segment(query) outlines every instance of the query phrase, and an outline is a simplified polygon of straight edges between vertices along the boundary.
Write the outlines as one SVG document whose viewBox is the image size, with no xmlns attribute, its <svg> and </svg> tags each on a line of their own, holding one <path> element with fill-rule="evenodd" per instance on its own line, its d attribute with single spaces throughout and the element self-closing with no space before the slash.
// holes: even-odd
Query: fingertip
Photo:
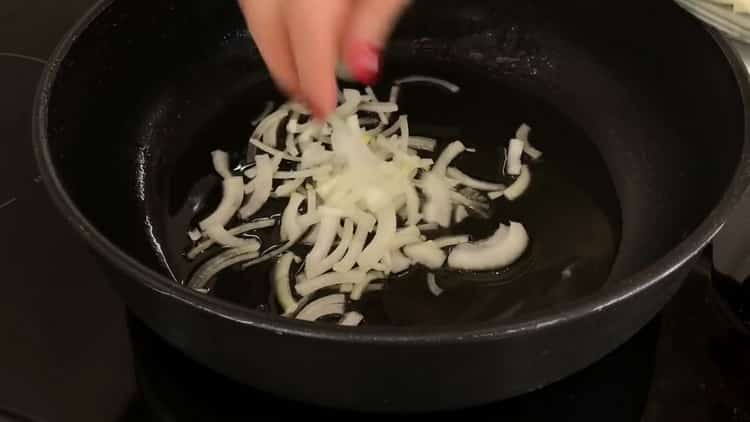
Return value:
<svg viewBox="0 0 750 422">
<path fill-rule="evenodd" d="M 382 64 L 381 59 L 382 51 L 382 47 L 371 42 L 367 41 L 352 41 L 346 49 L 345 54 L 345 59 L 349 73 L 356 81 L 366 85 L 374 85 L 378 80 L 380 75 Z"/>
<path fill-rule="evenodd" d="M 328 119 L 331 114 L 335 111 L 337 102 L 336 92 L 334 89 L 333 93 L 329 94 L 322 92 L 311 93 L 308 98 L 312 98 L 312 100 L 307 102 L 313 117 L 320 121 L 324 121 Z"/>
</svg>

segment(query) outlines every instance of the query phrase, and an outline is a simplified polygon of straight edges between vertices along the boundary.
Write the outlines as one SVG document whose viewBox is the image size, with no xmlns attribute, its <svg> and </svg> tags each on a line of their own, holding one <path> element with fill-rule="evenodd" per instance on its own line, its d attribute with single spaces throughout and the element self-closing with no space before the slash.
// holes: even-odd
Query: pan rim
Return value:
<svg viewBox="0 0 750 422">
<path fill-rule="evenodd" d="M 745 122 L 743 147 L 735 173 L 717 204 L 691 233 L 664 256 L 627 278 L 607 286 L 588 297 L 568 303 L 555 305 L 528 319 L 509 323 L 479 323 L 462 326 L 416 328 L 410 327 L 364 327 L 349 328 L 291 320 L 232 304 L 216 298 L 196 292 L 171 280 L 136 260 L 105 237 L 83 214 L 66 191 L 52 160 L 47 129 L 51 93 L 60 66 L 77 39 L 115 0 L 98 0 L 64 36 L 53 52 L 45 66 L 36 91 L 32 115 L 32 143 L 37 165 L 44 184 L 55 205 L 78 235 L 103 258 L 136 282 L 145 285 L 151 292 L 182 303 L 200 311 L 231 322 L 277 333 L 338 342 L 361 343 L 420 344 L 436 343 L 453 344 L 480 341 L 493 341 L 573 322 L 590 314 L 608 309 L 655 286 L 697 256 L 700 252 L 722 228 L 731 212 L 742 197 L 750 181 L 750 76 L 736 49 L 713 28 L 700 24 L 721 50 L 737 81 L 743 106 Z"/>
</svg>

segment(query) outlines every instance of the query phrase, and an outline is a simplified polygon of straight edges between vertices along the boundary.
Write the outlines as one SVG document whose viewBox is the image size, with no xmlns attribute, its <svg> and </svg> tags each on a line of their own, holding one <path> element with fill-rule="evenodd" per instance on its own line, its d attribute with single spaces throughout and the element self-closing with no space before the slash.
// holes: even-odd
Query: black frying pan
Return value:
<svg viewBox="0 0 750 422">
<path fill-rule="evenodd" d="M 259 272 L 246 275 L 241 284 L 229 281 L 212 296 L 201 295 L 175 282 L 190 271 L 178 263 L 185 239 L 182 225 L 175 224 L 187 198 L 194 194 L 210 203 L 209 190 L 194 190 L 200 176 L 209 174 L 208 151 L 218 146 L 243 154 L 253 115 L 270 99 L 279 99 L 233 1 L 107 1 L 100 2 L 70 33 L 55 52 L 42 80 L 34 116 L 34 142 L 44 180 L 60 209 L 108 268 L 112 284 L 139 318 L 190 357 L 230 377 L 286 397 L 329 406 L 362 410 L 415 411 L 457 408 L 505 398 L 535 389 L 579 370 L 614 349 L 650 320 L 677 289 L 691 262 L 721 226 L 748 183 L 746 112 L 748 89 L 745 70 L 724 41 L 669 2 L 635 1 L 613 7 L 601 1 L 417 1 L 402 21 L 387 52 L 385 81 L 412 72 L 444 77 L 465 87 L 463 96 L 455 99 L 412 93 L 408 106 L 432 136 L 461 137 L 492 152 L 522 120 L 531 122 L 545 155 L 547 176 L 529 194 L 529 206 L 504 210 L 528 217 L 536 255 L 520 278 L 493 288 L 456 289 L 455 300 L 440 303 L 423 300 L 405 283 L 380 301 L 381 317 L 367 326 L 351 329 L 286 320 L 267 310 L 267 280 Z M 583 268 L 583 277 L 564 281 L 552 275 L 579 259 L 597 264 Z"/>
</svg>

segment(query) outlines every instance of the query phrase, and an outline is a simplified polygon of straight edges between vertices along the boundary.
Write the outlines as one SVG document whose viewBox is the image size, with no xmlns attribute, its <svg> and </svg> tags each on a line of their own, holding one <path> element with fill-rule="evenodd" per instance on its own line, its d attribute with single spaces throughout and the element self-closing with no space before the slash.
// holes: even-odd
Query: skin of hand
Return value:
<svg viewBox="0 0 750 422">
<path fill-rule="evenodd" d="M 381 53 L 393 28 L 410 0 L 239 0 L 239 4 L 253 38 L 277 86 L 289 97 L 307 106 L 318 119 L 324 119 L 335 110 L 337 99 L 336 68 L 341 62 L 353 78 L 364 84 L 373 84 L 377 80 L 381 66 Z"/>
</svg>

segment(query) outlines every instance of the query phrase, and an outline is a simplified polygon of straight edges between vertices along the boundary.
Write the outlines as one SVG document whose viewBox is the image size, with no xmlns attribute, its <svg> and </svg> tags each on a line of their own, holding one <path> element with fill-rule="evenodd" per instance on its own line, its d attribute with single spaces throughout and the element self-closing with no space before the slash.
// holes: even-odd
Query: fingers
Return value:
<svg viewBox="0 0 750 422">
<path fill-rule="evenodd" d="M 324 119 L 336 108 L 337 88 L 335 69 L 338 59 L 342 33 L 351 5 L 351 0 L 297 0 L 284 2 L 285 13 L 299 82 L 303 96 L 316 118 Z"/>
<path fill-rule="evenodd" d="M 399 17 L 410 2 L 406 0 L 356 0 L 347 27 L 343 42 L 344 58 L 349 71 L 360 82 L 366 84 L 374 84 L 380 72 L 381 65 L 381 53 Z"/>
<path fill-rule="evenodd" d="M 290 97 L 298 99 L 302 96 L 297 75 L 296 67 L 287 30 L 287 27 L 280 0 L 240 0 L 239 4 L 254 40 L 269 70 L 277 85 L 283 91 Z"/>
<path fill-rule="evenodd" d="M 409 0 L 238 0 L 252 35 L 277 85 L 289 95 L 309 106 L 316 118 L 324 119 L 335 110 L 337 93 L 336 64 L 342 56 L 351 74 L 362 83 L 371 84 L 375 82 L 380 71 L 380 53 L 397 19 L 408 4 Z"/>
</svg>

